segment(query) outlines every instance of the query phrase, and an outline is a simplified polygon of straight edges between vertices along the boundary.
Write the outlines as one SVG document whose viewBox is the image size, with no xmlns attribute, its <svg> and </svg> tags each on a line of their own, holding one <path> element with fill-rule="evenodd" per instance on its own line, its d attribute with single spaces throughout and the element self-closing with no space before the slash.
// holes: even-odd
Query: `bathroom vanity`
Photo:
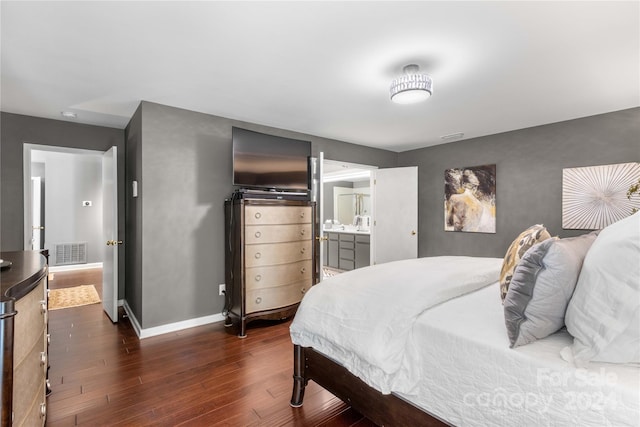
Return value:
<svg viewBox="0 0 640 427">
<path fill-rule="evenodd" d="M 325 245 L 324 251 L 325 255 L 325 266 L 336 269 L 348 271 L 370 265 L 370 232 L 345 227 L 345 229 L 325 229 L 324 232 L 328 239 L 322 243 Z"/>
</svg>

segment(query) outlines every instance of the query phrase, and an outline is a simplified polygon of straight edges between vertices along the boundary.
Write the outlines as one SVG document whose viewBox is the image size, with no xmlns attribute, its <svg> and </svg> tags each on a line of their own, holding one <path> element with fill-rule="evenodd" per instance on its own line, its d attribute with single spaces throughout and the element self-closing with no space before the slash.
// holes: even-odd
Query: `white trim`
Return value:
<svg viewBox="0 0 640 427">
<path fill-rule="evenodd" d="M 31 148 L 32 144 L 24 143 L 23 146 L 23 216 L 24 220 L 23 235 L 24 242 L 23 243 L 24 250 L 31 250 L 32 248 L 31 244 L 32 226 L 32 199 L 31 176 Z"/>
<path fill-rule="evenodd" d="M 98 268 L 102 268 L 103 266 L 102 262 L 95 262 L 97 263 L 75 264 L 70 265 L 50 266 L 49 269 L 49 273 L 62 272 L 80 270 L 84 270 Z"/>
<path fill-rule="evenodd" d="M 224 321 L 225 317 L 220 313 L 211 315 L 163 325 L 155 327 L 143 329 L 137 319 L 134 315 L 126 300 L 123 303 L 124 309 L 139 339 L 142 339 L 195 327 L 218 322 Z"/>
<path fill-rule="evenodd" d="M 140 325 L 128 304 L 126 300 L 124 300 L 123 305 L 123 307 L 132 326 L 138 338 L 141 338 L 141 329 Z"/>
<path fill-rule="evenodd" d="M 32 227 L 31 210 L 32 198 L 31 191 L 31 176 L 32 150 L 39 151 L 55 152 L 85 155 L 102 155 L 102 151 L 85 149 L 36 144 L 23 141 L 23 190 L 24 240 L 24 250 L 31 250 Z"/>
</svg>

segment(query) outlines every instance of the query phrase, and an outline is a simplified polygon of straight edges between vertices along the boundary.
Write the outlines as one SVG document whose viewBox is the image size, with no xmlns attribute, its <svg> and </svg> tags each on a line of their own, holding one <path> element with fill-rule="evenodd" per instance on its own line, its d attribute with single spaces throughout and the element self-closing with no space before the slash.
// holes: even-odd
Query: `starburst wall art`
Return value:
<svg viewBox="0 0 640 427">
<path fill-rule="evenodd" d="M 636 200 L 628 200 L 627 195 L 628 188 L 640 178 L 640 163 L 625 163 L 617 164 L 563 169 L 562 198 L 562 228 L 567 229 L 601 229 L 631 214 L 634 208 L 640 208 L 640 202 Z"/>
</svg>

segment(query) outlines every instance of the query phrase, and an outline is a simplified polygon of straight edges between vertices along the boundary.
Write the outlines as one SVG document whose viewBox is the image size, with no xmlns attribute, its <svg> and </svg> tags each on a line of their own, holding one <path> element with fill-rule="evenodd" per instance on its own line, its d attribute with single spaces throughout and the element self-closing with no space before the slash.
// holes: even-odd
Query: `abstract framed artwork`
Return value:
<svg viewBox="0 0 640 427">
<path fill-rule="evenodd" d="M 482 233 L 496 233 L 496 164 L 488 165 L 447 169 L 445 173 L 444 227 L 445 231 L 477 232 Z"/>
<path fill-rule="evenodd" d="M 623 163 L 616 164 L 563 169 L 562 192 L 562 229 L 581 229 L 590 230 L 601 229 L 631 214 L 634 208 L 640 208 L 640 201 L 627 199 L 627 189 L 640 178 L 640 163 Z"/>
</svg>

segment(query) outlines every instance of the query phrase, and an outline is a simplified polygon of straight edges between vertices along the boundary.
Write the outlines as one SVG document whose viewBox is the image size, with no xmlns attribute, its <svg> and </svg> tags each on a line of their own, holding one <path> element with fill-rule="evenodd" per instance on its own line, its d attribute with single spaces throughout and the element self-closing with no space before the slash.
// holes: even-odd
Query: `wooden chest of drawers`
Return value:
<svg viewBox="0 0 640 427">
<path fill-rule="evenodd" d="M 293 315 L 302 297 L 314 282 L 315 273 L 314 238 L 314 203 L 305 201 L 246 199 L 225 202 L 225 215 L 227 224 L 226 241 L 226 307 L 228 311 L 228 323 L 239 323 L 239 336 L 246 337 L 246 323 L 258 319 L 282 319 Z"/>
</svg>

